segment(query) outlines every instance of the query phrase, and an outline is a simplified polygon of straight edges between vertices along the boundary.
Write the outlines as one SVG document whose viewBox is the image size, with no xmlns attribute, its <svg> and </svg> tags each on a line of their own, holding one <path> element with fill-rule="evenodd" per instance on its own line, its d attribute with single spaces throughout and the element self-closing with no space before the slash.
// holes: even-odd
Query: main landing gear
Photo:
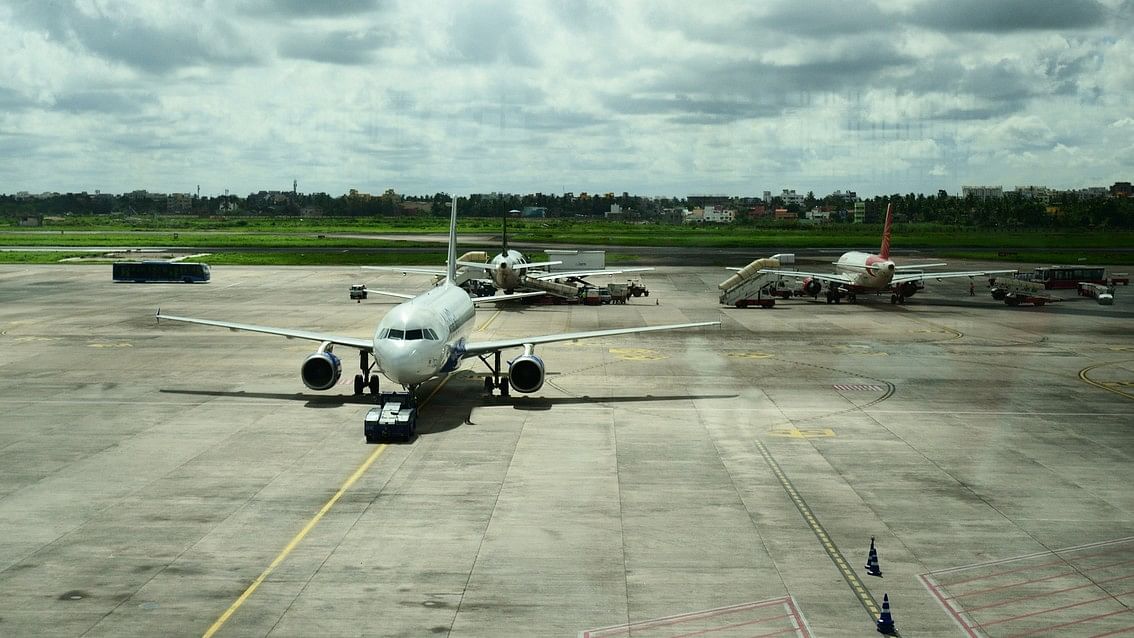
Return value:
<svg viewBox="0 0 1134 638">
<path fill-rule="evenodd" d="M 354 393 L 361 396 L 368 388 L 370 393 L 376 397 L 379 395 L 379 390 L 380 380 L 378 375 L 372 373 L 375 364 L 369 361 L 369 353 L 365 350 L 360 350 L 360 364 L 361 374 L 356 374 L 354 380 Z"/>
<path fill-rule="evenodd" d="M 897 293 L 891 295 L 890 302 L 893 304 L 905 304 L 905 296 L 901 294 L 895 294 Z"/>
<path fill-rule="evenodd" d="M 500 397 L 505 398 L 509 397 L 510 385 L 508 378 L 501 374 L 501 353 L 498 351 L 494 353 L 494 363 L 490 364 L 483 354 L 479 357 L 489 368 L 492 374 L 485 377 L 484 384 L 485 393 L 491 397 L 494 388 L 499 389 Z"/>
</svg>

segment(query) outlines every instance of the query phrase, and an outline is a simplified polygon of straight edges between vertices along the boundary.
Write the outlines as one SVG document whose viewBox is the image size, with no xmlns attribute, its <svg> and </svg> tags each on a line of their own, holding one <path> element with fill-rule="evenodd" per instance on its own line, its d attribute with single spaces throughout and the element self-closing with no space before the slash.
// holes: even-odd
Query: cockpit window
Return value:
<svg viewBox="0 0 1134 638">
<path fill-rule="evenodd" d="M 379 339 L 402 340 L 410 341 L 426 339 L 431 340 L 437 340 L 436 333 L 431 329 L 426 328 L 424 329 L 408 329 L 404 330 L 398 329 L 384 329 L 379 334 Z"/>
</svg>

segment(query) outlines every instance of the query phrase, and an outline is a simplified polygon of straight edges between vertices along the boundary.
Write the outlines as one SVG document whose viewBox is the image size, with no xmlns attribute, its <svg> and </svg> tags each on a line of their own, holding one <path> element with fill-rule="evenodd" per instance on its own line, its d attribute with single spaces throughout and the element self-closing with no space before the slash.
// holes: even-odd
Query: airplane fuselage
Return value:
<svg viewBox="0 0 1134 638">
<path fill-rule="evenodd" d="M 521 287 L 524 276 L 523 269 L 516 269 L 515 265 L 528 263 L 527 258 L 520 252 L 513 250 L 507 250 L 495 256 L 489 263 L 491 268 L 487 271 L 495 286 L 506 291 L 511 291 Z"/>
<path fill-rule="evenodd" d="M 393 382 L 406 386 L 416 385 L 438 375 L 454 371 L 458 364 L 460 345 L 471 332 L 475 317 L 475 307 L 467 292 L 450 282 L 445 282 L 418 296 L 391 309 L 378 324 L 373 337 L 373 352 L 379 370 Z"/>
<path fill-rule="evenodd" d="M 878 255 L 854 251 L 843 253 L 835 264 L 837 273 L 850 276 L 854 280 L 848 287 L 864 290 L 883 290 L 889 288 L 895 272 L 895 263 L 888 259 L 884 259 Z"/>
</svg>

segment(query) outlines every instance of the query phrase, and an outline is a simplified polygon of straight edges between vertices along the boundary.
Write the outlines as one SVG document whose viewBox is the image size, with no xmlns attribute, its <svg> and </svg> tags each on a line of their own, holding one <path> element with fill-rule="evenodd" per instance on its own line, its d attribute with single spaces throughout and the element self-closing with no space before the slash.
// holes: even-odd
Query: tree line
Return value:
<svg viewBox="0 0 1134 638">
<path fill-rule="evenodd" d="M 112 215 L 117 213 L 130 215 L 257 216 L 397 217 L 414 215 L 448 217 L 451 195 L 441 192 L 432 195 L 406 196 L 388 190 L 380 195 L 352 193 L 336 197 L 323 193 L 260 192 L 241 197 L 233 195 L 201 197 L 127 194 L 117 195 L 61 194 L 43 197 L 21 197 L 0 194 L 0 216 Z M 997 199 L 960 198 L 940 193 L 931 195 L 909 193 L 880 196 L 864 200 L 867 223 L 882 223 L 887 205 L 894 203 L 897 221 L 981 228 L 1134 228 L 1134 199 L 1119 197 L 1083 197 L 1070 193 L 1054 193 L 1046 203 L 1010 192 Z M 633 196 L 626 194 L 475 194 L 457 199 L 463 216 L 496 217 L 527 208 L 544 209 L 547 217 L 574 218 L 603 218 L 615 203 L 621 208 L 623 221 L 649 221 L 661 218 L 664 211 L 689 207 L 688 199 Z M 835 221 L 852 221 L 854 202 L 836 195 L 818 199 L 810 192 L 801 206 L 787 205 L 777 196 L 766 209 L 782 207 L 794 212 L 819 208 L 831 211 Z M 764 203 L 752 198 L 730 198 L 718 204 L 736 210 L 738 226 L 765 224 L 770 216 L 756 217 L 751 212 Z"/>
</svg>

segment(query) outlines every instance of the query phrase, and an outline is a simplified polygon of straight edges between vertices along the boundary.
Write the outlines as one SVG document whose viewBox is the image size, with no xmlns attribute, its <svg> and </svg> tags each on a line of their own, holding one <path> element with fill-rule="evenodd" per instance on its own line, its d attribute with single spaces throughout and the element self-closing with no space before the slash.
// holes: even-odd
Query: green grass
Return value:
<svg viewBox="0 0 1134 638">
<path fill-rule="evenodd" d="M 184 261 L 207 263 L 211 266 L 224 265 L 267 265 L 278 266 L 287 265 L 320 266 L 362 266 L 367 265 L 384 266 L 388 265 L 409 266 L 432 266 L 441 267 L 446 261 L 446 252 L 428 253 L 360 253 L 356 252 L 302 253 L 221 252 L 210 254 L 200 258 L 188 259 Z"/>
</svg>

